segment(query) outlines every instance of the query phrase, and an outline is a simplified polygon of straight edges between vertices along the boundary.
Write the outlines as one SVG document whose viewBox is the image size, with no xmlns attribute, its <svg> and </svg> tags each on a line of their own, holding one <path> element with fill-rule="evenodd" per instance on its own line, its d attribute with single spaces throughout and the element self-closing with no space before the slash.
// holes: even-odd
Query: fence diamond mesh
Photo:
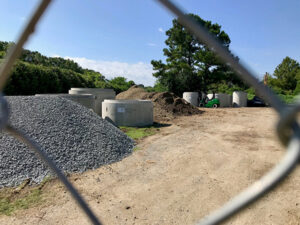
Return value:
<svg viewBox="0 0 300 225">
<path fill-rule="evenodd" d="M 279 99 L 268 87 L 261 84 L 252 72 L 245 66 L 234 58 L 206 29 L 197 23 L 177 6 L 168 0 L 157 0 L 175 15 L 180 23 L 195 36 L 198 40 L 207 45 L 210 50 L 216 53 L 223 62 L 228 64 L 244 82 L 251 86 L 276 110 L 279 115 L 279 119 L 277 127 L 278 138 L 287 150 L 285 155 L 282 159 L 272 170 L 241 193 L 236 196 L 223 206 L 200 221 L 198 225 L 209 225 L 218 224 L 241 210 L 246 206 L 252 203 L 271 190 L 283 179 L 288 175 L 299 162 L 300 150 L 300 131 L 299 126 L 296 120 L 297 113 L 300 108 L 300 103 L 290 108 Z M 93 224 L 101 224 L 100 220 L 98 219 L 77 191 L 49 157 L 41 147 L 23 132 L 15 128 L 8 123 L 9 117 L 9 112 L 8 105 L 3 95 L 0 95 L 0 128 L 4 131 L 12 135 L 27 145 L 43 160 L 45 164 L 55 172 L 57 176 L 70 192 L 79 205 Z M 33 32 L 34 34 L 34 28 L 51 2 L 51 0 L 41 0 L 38 6 L 35 10 L 16 43 L 8 52 L 0 67 L 0 92 L 2 92 L 9 77 L 12 66 L 21 53 L 22 47 Z"/>
</svg>

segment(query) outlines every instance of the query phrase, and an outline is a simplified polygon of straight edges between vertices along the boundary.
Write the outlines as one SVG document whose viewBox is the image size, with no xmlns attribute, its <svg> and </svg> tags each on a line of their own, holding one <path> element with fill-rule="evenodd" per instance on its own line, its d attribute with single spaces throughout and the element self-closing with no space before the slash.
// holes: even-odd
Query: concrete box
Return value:
<svg viewBox="0 0 300 225">
<path fill-rule="evenodd" d="M 152 101 L 146 100 L 105 100 L 102 104 L 102 118 L 107 120 L 111 122 L 117 126 L 128 126 L 137 127 L 148 126 L 153 124 L 153 105 Z"/>
<path fill-rule="evenodd" d="M 72 88 L 69 90 L 69 94 L 73 95 L 74 94 L 91 94 L 95 96 L 95 103 L 94 110 L 97 114 L 101 116 L 102 112 L 102 102 L 106 99 L 115 99 L 115 97 L 116 95 L 114 90 L 112 89 L 91 88 Z"/>
</svg>

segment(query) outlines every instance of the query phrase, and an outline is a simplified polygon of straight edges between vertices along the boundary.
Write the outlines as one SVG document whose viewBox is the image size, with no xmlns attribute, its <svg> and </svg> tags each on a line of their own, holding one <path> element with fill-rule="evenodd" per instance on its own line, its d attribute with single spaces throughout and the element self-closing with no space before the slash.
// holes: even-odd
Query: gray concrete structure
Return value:
<svg viewBox="0 0 300 225">
<path fill-rule="evenodd" d="M 197 92 L 184 92 L 183 95 L 183 99 L 190 103 L 191 104 L 198 107 L 199 105 L 199 93 Z"/>
<path fill-rule="evenodd" d="M 73 95 L 74 94 L 91 94 L 95 96 L 96 97 L 95 102 L 94 110 L 97 114 L 101 116 L 102 112 L 102 102 L 106 99 L 115 99 L 115 97 L 116 95 L 114 90 L 112 89 L 91 88 L 90 88 L 72 88 L 69 90 L 69 94 Z"/>
<path fill-rule="evenodd" d="M 231 95 L 230 95 L 223 93 L 216 93 L 215 96 L 215 98 L 219 99 L 220 103 L 220 107 L 231 107 L 232 105 L 232 99 Z M 207 96 L 210 100 L 213 96 L 213 94 L 208 94 Z"/>
<path fill-rule="evenodd" d="M 90 94 L 70 95 L 71 94 L 37 94 L 34 96 L 45 96 L 60 97 L 67 98 L 65 99 L 71 100 L 80 104 L 91 110 L 95 111 L 95 101 L 96 97 L 94 95 Z"/>
<path fill-rule="evenodd" d="M 247 107 L 247 93 L 240 91 L 234 91 L 233 94 L 233 99 L 232 101 L 233 107 Z"/>
<path fill-rule="evenodd" d="M 146 100 L 105 100 L 102 104 L 102 118 L 107 120 L 111 122 L 117 126 L 128 126 L 137 127 L 148 126 L 153 124 L 153 105 L 152 101 Z"/>
</svg>

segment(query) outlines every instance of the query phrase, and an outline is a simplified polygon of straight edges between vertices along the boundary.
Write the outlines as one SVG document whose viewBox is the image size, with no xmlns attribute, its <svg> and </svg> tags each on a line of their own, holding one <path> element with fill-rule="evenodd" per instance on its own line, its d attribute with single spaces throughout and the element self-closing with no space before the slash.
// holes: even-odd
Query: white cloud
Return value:
<svg viewBox="0 0 300 225">
<path fill-rule="evenodd" d="M 158 30 L 159 32 L 164 33 L 165 32 L 163 28 L 160 27 Z"/>
<path fill-rule="evenodd" d="M 115 61 L 111 61 L 95 60 L 89 59 L 82 57 L 83 58 L 75 57 L 65 57 L 66 59 L 70 59 L 78 63 L 80 66 L 97 71 L 104 75 L 106 78 L 110 79 L 117 76 L 121 76 L 125 77 L 129 80 L 133 80 L 137 84 L 143 84 L 146 86 L 153 86 L 155 82 L 155 78 L 152 75 L 153 72 L 152 65 L 148 63 L 141 62 L 130 64 L 130 63 Z"/>
<path fill-rule="evenodd" d="M 51 57 L 56 58 L 62 57 L 60 55 L 56 54 L 52 54 Z"/>
<path fill-rule="evenodd" d="M 147 45 L 153 47 L 157 45 L 154 43 L 147 43 Z"/>
</svg>

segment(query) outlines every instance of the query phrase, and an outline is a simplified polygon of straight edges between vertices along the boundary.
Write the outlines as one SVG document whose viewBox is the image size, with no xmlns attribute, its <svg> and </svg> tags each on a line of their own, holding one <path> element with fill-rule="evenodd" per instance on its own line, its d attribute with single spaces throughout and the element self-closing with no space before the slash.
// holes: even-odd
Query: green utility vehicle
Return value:
<svg viewBox="0 0 300 225">
<path fill-rule="evenodd" d="M 207 97 L 206 97 L 202 99 L 201 98 L 199 106 L 201 107 L 214 108 L 218 108 L 220 106 L 220 102 L 219 99 L 215 98 L 210 99 Z"/>
</svg>

